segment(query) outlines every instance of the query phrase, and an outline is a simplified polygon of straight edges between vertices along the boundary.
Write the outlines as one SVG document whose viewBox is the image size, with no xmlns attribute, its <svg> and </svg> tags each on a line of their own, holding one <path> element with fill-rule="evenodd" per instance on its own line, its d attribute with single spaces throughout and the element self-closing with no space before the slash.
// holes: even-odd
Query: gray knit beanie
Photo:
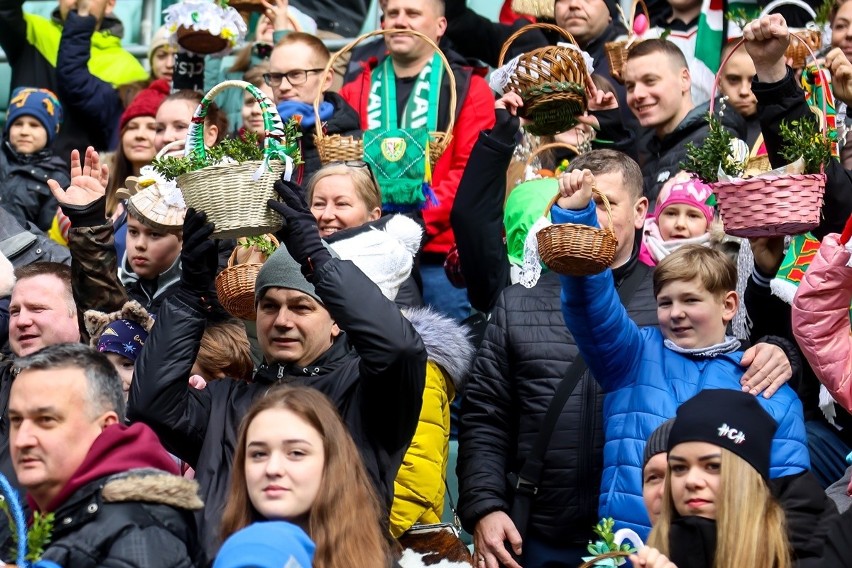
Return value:
<svg viewBox="0 0 852 568">
<path fill-rule="evenodd" d="M 662 424 L 652 432 L 648 439 L 644 450 L 643 469 L 654 455 L 667 452 L 668 439 L 674 423 L 673 417 Z"/>
<path fill-rule="evenodd" d="M 321 299 L 316 293 L 314 286 L 303 276 L 300 265 L 289 253 L 283 243 L 266 261 L 259 272 L 255 284 L 255 304 L 262 298 L 267 289 L 274 287 L 292 289 L 302 292 L 314 298 L 317 302 L 322 303 Z"/>
</svg>

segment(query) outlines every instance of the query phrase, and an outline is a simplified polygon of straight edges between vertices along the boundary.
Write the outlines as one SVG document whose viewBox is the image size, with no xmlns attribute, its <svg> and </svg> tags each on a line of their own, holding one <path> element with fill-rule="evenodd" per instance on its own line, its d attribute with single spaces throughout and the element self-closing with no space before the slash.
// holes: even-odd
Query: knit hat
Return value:
<svg viewBox="0 0 852 568">
<path fill-rule="evenodd" d="M 664 208 L 676 204 L 685 204 L 699 209 L 704 215 L 709 226 L 713 222 L 714 212 L 713 207 L 705 202 L 713 195 L 711 187 L 688 174 L 679 173 L 665 184 L 658 195 L 654 212 L 654 218 L 658 220 Z"/>
<path fill-rule="evenodd" d="M 158 109 L 162 102 L 170 94 L 170 86 L 168 81 L 164 79 L 159 79 L 152 82 L 147 88 L 143 89 L 134 97 L 121 116 L 119 124 L 119 131 L 123 130 L 129 121 L 138 117 L 155 117 Z"/>
<path fill-rule="evenodd" d="M 395 299 L 403 283 L 410 277 L 413 266 L 413 260 L 420 247 L 423 234 L 423 230 L 417 222 L 404 215 L 392 215 L 356 228 L 336 232 L 327 239 L 329 245 L 342 259 L 350 260 L 372 281 L 378 286 L 386 297 L 391 300 Z"/>
<path fill-rule="evenodd" d="M 153 69 L 153 57 L 158 48 L 170 46 L 170 41 L 171 33 L 166 25 L 159 28 L 152 39 L 150 43 L 148 54 L 149 69 Z"/>
<path fill-rule="evenodd" d="M 658 454 L 667 452 L 669 436 L 675 419 L 669 419 L 662 424 L 652 432 L 647 441 L 645 446 L 643 460 L 643 469 L 647 465 L 651 458 Z"/>
<path fill-rule="evenodd" d="M 772 441 L 778 424 L 760 405 L 755 396 L 741 391 L 726 389 L 713 389 L 702 391 L 679 407 L 675 421 L 670 433 L 667 447 L 669 452 L 680 443 L 694 441 L 706 442 L 728 450 L 745 460 L 765 479 L 769 478 L 770 455 Z"/>
<path fill-rule="evenodd" d="M 255 522 L 230 536 L 221 547 L 212 568 L 311 568 L 316 546 L 304 531 L 296 525 L 282 521 Z"/>
<path fill-rule="evenodd" d="M 31 116 L 38 120 L 47 132 L 48 146 L 58 133 L 63 120 L 63 108 L 56 95 L 49 90 L 26 87 L 19 87 L 13 91 L 9 104 L 6 117 L 5 133 L 7 134 L 13 122 L 22 116 Z"/>
<path fill-rule="evenodd" d="M 267 289 L 275 287 L 296 290 L 304 293 L 314 298 L 317 302 L 322 303 L 321 299 L 316 293 L 314 286 L 308 282 L 302 273 L 301 266 L 289 253 L 283 243 L 266 261 L 261 268 L 255 282 L 255 305 L 262 298 Z"/>
</svg>

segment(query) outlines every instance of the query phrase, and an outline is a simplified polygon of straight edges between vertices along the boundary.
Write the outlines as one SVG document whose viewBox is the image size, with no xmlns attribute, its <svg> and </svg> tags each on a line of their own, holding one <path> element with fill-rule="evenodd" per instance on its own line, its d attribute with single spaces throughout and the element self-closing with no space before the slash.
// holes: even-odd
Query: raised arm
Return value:
<svg viewBox="0 0 852 568">
<path fill-rule="evenodd" d="M 18 64 L 27 44 L 27 25 L 24 15 L 23 8 L 24 0 L 0 0 L 0 44 L 13 70 Z"/>
</svg>

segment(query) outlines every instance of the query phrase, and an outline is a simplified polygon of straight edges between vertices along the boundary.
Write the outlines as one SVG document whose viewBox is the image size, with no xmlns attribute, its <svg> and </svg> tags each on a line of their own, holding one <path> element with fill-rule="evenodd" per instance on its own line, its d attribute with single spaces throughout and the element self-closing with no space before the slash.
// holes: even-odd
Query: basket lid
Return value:
<svg viewBox="0 0 852 568">
<path fill-rule="evenodd" d="M 166 179 L 154 171 L 150 165 L 142 168 L 139 178 L 131 176 L 127 178 L 126 187 L 121 189 L 116 193 L 117 197 L 127 199 L 127 209 L 129 213 L 144 223 L 156 229 L 171 232 L 176 232 L 182 230 L 187 207 L 184 201 L 183 196 L 175 181 Z"/>
</svg>

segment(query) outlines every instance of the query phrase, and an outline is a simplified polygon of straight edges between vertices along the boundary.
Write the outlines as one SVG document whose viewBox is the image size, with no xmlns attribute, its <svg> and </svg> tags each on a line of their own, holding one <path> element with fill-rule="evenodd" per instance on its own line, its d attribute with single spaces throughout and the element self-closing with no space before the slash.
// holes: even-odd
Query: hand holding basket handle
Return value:
<svg viewBox="0 0 852 568">
<path fill-rule="evenodd" d="M 783 17 L 777 13 L 759 18 L 747 24 L 743 30 L 743 35 L 746 50 L 754 62 L 757 75 L 761 82 L 772 83 L 782 80 L 786 76 L 787 70 L 785 59 L 785 53 L 790 41 L 790 32 Z"/>
<path fill-rule="evenodd" d="M 588 205 L 592 198 L 592 194 L 595 187 L 595 178 L 591 171 L 587 169 L 566 172 L 558 178 L 558 185 L 560 196 L 556 203 L 560 208 L 567 209 L 578 210 L 583 209 Z"/>
<path fill-rule="evenodd" d="M 183 242 L 181 252 L 181 276 L 180 291 L 198 301 L 211 292 L 218 266 L 218 252 L 217 241 L 210 238 L 214 231 L 214 226 L 207 221 L 207 216 L 203 211 L 199 211 L 189 208 L 186 213 L 183 228 Z"/>
<path fill-rule="evenodd" d="M 293 182 L 280 180 L 275 183 L 275 189 L 283 202 L 268 200 L 268 206 L 284 218 L 284 225 L 279 233 L 282 243 L 286 248 L 289 254 L 301 265 L 303 275 L 312 283 L 315 272 L 319 270 L 323 264 L 332 258 L 320 239 L 316 220 L 302 197 L 303 191 L 299 185 Z"/>
<path fill-rule="evenodd" d="M 826 56 L 825 61 L 825 65 L 831 75 L 831 83 L 832 91 L 837 99 L 849 105 L 852 101 L 852 64 L 843 52 L 841 48 L 833 48 Z"/>
</svg>

